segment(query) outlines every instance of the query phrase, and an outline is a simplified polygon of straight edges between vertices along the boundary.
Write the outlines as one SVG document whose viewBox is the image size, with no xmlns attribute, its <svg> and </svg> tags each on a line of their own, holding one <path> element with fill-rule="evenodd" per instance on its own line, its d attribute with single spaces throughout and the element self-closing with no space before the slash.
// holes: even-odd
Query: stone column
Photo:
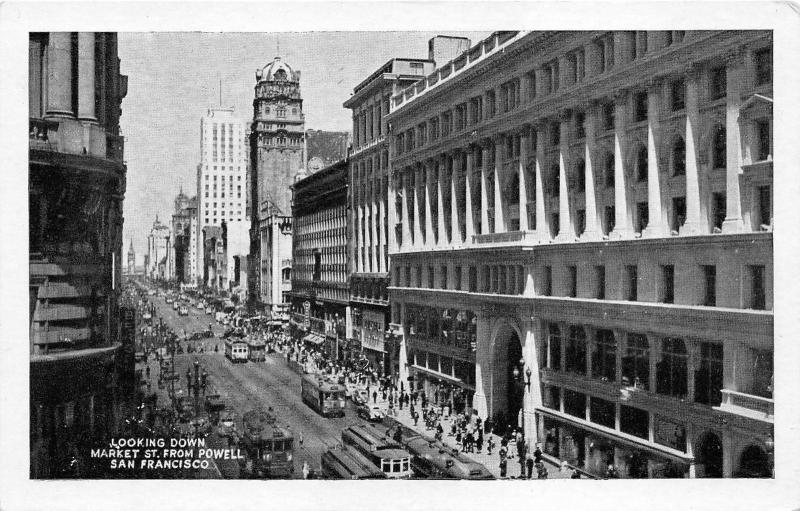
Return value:
<svg viewBox="0 0 800 511">
<path fill-rule="evenodd" d="M 527 204 L 527 172 L 526 172 L 528 161 L 528 145 L 530 141 L 529 132 L 529 126 L 524 126 L 521 133 L 520 150 L 518 170 L 519 174 L 519 231 L 525 231 L 529 230 Z"/>
<path fill-rule="evenodd" d="M 378 173 L 376 166 L 372 164 L 369 178 L 371 183 L 369 194 L 370 201 L 368 206 L 370 213 L 369 217 L 370 223 L 367 227 L 370 231 L 370 241 L 372 269 L 371 271 L 377 272 L 379 265 L 378 261 L 380 244 L 377 225 L 378 225 L 379 213 L 377 185 L 378 180 L 376 176 Z"/>
<path fill-rule="evenodd" d="M 450 202 L 451 204 L 451 245 L 456 246 L 462 244 L 460 221 L 461 212 L 459 208 L 458 193 L 458 183 L 461 172 L 459 154 L 455 153 L 449 157 L 452 163 L 451 170 L 450 192 L 451 198 Z"/>
<path fill-rule="evenodd" d="M 425 243 L 423 232 L 427 233 L 426 226 L 423 222 L 423 211 L 427 210 L 426 194 L 426 190 L 423 189 L 422 180 L 424 170 L 422 165 L 418 164 L 414 167 L 415 179 L 414 189 L 415 197 L 414 205 L 415 209 L 414 236 L 413 246 L 416 248 L 422 248 Z M 426 217 L 425 222 L 428 222 Z"/>
<path fill-rule="evenodd" d="M 745 67 L 743 61 L 744 54 L 739 53 L 729 56 L 726 77 L 726 171 L 726 217 L 722 225 L 722 232 L 727 233 L 741 232 L 744 228 L 741 210 L 741 196 L 739 180 L 742 162 L 742 154 L 739 118 L 739 111 L 742 104 L 741 95 L 741 88 L 746 79 Z"/>
<path fill-rule="evenodd" d="M 611 238 L 616 239 L 631 237 L 632 230 L 629 224 L 629 219 L 626 175 L 624 161 L 627 146 L 625 129 L 627 112 L 627 102 L 628 96 L 627 91 L 621 91 L 615 97 L 615 133 L 614 137 L 615 173 L 615 226 L 611 234 Z"/>
<path fill-rule="evenodd" d="M 643 237 L 659 237 L 665 234 L 666 221 L 663 215 L 663 210 L 659 166 L 661 98 L 664 84 L 658 80 L 648 84 L 648 133 L 647 144 L 648 166 L 648 181 L 647 185 L 648 195 L 648 223 L 643 233 Z"/>
<path fill-rule="evenodd" d="M 72 106 L 72 36 L 70 32 L 51 32 L 49 36 L 47 55 L 47 90 L 46 117 L 74 117 L 75 113 Z"/>
<path fill-rule="evenodd" d="M 502 164 L 503 140 L 499 135 L 494 141 L 494 194 L 494 225 L 496 233 L 506 232 L 506 207 L 502 192 L 502 186 L 505 176 L 501 179 L 501 174 L 503 170 Z"/>
<path fill-rule="evenodd" d="M 465 240 L 467 244 L 471 244 L 473 235 L 475 234 L 473 212 L 472 208 L 473 180 L 473 146 L 469 146 L 466 151 L 465 190 L 466 199 L 465 204 Z"/>
<path fill-rule="evenodd" d="M 540 124 L 536 126 L 536 158 L 535 181 L 536 230 L 538 239 L 543 242 L 549 242 L 551 238 L 551 234 L 548 227 L 544 195 L 544 188 L 543 173 L 545 169 L 545 159 L 544 148 L 546 137 L 546 131 L 545 124 Z"/>
<path fill-rule="evenodd" d="M 411 191 L 409 184 L 410 178 L 408 169 L 405 169 L 399 177 L 401 184 L 401 209 L 403 217 L 401 232 L 402 243 L 400 247 L 395 246 L 390 248 L 390 252 L 396 252 L 400 248 L 405 251 L 412 246 L 409 203 L 409 195 Z M 390 205 L 390 212 L 395 211 L 396 205 Z M 390 225 L 395 225 L 397 219 L 393 222 L 390 218 Z"/>
<path fill-rule="evenodd" d="M 585 60 L 585 70 L 587 78 L 597 75 L 601 65 L 600 60 L 599 49 L 596 43 L 593 41 L 588 43 L 584 46 Z"/>
<path fill-rule="evenodd" d="M 588 241 L 600 239 L 601 232 L 599 228 L 601 215 L 597 207 L 597 201 L 595 189 L 595 170 L 594 165 L 595 145 L 595 135 L 597 120 L 598 105 L 595 103 L 590 103 L 586 109 L 585 132 L 585 196 L 586 224 L 581 239 Z"/>
<path fill-rule="evenodd" d="M 475 392 L 473 399 L 473 407 L 481 418 L 485 419 L 489 418 L 490 409 L 489 404 L 490 400 L 487 395 L 491 390 L 492 365 L 491 360 L 490 317 L 483 311 L 477 311 L 476 339 L 477 339 L 476 359 Z"/>
<path fill-rule="evenodd" d="M 79 77 L 78 114 L 78 119 L 95 122 L 96 121 L 95 112 L 95 34 L 91 32 L 80 32 L 78 35 L 78 73 Z"/>
<path fill-rule="evenodd" d="M 487 191 L 488 187 L 488 178 L 487 174 L 488 158 L 489 152 L 488 147 L 484 146 L 479 148 L 482 152 L 481 181 L 481 234 L 485 234 L 490 233 L 488 214 L 489 204 L 489 199 Z"/>
<path fill-rule="evenodd" d="M 449 244 L 449 234 L 447 231 L 445 219 L 444 195 L 450 191 L 444 187 L 444 181 L 447 173 L 446 162 L 446 155 L 441 155 L 437 160 L 435 164 L 437 168 L 437 207 L 438 235 L 437 246 L 445 246 Z"/>
<path fill-rule="evenodd" d="M 536 343 L 539 331 L 539 321 L 529 317 L 522 322 L 522 352 L 525 363 L 524 373 L 531 369 L 530 383 L 528 383 L 526 374 L 522 374 L 521 377 L 525 383 L 523 406 L 524 434 L 526 439 L 536 438 L 536 431 L 535 408 L 543 406 L 540 381 L 538 353 Z"/>
<path fill-rule="evenodd" d="M 561 242 L 572 241 L 576 238 L 571 217 L 571 208 L 568 183 L 568 175 L 567 171 L 569 144 L 568 146 L 569 126 L 569 121 L 570 117 L 567 112 L 563 112 L 560 121 L 559 128 L 560 132 L 559 165 L 559 231 L 556 239 Z"/>
<path fill-rule="evenodd" d="M 433 227 L 432 208 L 432 189 L 434 185 L 434 168 L 435 163 L 429 161 L 424 165 L 426 174 L 425 191 L 425 245 L 429 247 L 434 247 L 437 241 L 434 235 Z"/>
<path fill-rule="evenodd" d="M 686 220 L 680 231 L 680 235 L 695 235 L 703 233 L 708 230 L 706 226 L 702 225 L 700 215 L 700 191 L 697 146 L 699 139 L 701 127 L 699 104 L 700 73 L 698 68 L 694 67 L 687 70 L 686 93 L 686 130 L 685 134 L 686 152 L 686 173 L 685 177 L 686 187 Z"/>
</svg>

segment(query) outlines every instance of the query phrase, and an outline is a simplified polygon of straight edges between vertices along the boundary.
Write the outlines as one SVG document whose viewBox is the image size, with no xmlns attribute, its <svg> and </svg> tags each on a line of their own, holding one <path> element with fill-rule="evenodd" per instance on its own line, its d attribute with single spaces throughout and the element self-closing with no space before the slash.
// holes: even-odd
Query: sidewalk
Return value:
<svg viewBox="0 0 800 511">
<path fill-rule="evenodd" d="M 492 435 L 495 445 L 491 455 L 487 454 L 486 447 L 489 435 L 485 434 L 482 452 L 461 453 L 465 456 L 484 465 L 494 476 L 500 479 L 500 460 L 499 451 L 501 438 L 497 435 Z M 433 438 L 435 431 L 426 429 L 421 416 L 417 426 L 415 426 L 408 407 L 404 406 L 402 410 L 394 406 L 395 413 L 392 417 L 411 429 L 423 435 Z M 507 459 L 507 479 L 519 479 L 520 473 L 520 467 L 519 460 L 516 456 L 516 446 L 509 444 L 509 454 L 515 457 Z M 570 478 L 572 471 L 568 470 L 561 472 L 558 466 L 546 457 L 543 460 L 547 469 L 549 479 L 566 479 Z M 451 416 L 451 420 L 443 419 L 441 422 L 444 429 L 444 434 L 442 440 L 446 445 L 453 447 L 457 446 L 454 436 L 450 436 L 451 426 L 455 416 Z M 378 403 L 386 412 L 388 408 L 388 400 L 382 400 L 379 394 Z M 533 478 L 536 479 L 536 472 L 534 468 Z"/>
</svg>

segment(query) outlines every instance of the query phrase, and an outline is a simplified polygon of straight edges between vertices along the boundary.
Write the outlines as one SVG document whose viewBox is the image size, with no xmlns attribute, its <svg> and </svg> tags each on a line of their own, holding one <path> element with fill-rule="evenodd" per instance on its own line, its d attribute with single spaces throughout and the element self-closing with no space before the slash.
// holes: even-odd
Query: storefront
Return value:
<svg viewBox="0 0 800 511">
<path fill-rule="evenodd" d="M 677 453 L 681 440 L 685 445 L 685 433 L 663 424 L 661 430 L 661 440 L 672 443 L 673 447 L 669 451 L 660 449 L 638 441 L 608 433 L 599 428 L 590 427 L 548 410 L 537 410 L 537 418 L 540 422 L 540 439 L 545 453 L 602 478 L 609 476 L 609 467 L 613 467 L 618 478 L 688 478 L 692 460 L 690 456 Z"/>
</svg>

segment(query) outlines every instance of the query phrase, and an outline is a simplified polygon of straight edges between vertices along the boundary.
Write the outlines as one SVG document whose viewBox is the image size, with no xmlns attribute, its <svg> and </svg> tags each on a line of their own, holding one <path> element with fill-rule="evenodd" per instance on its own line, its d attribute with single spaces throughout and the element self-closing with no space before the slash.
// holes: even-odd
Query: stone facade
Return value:
<svg viewBox="0 0 800 511">
<path fill-rule="evenodd" d="M 600 475 L 612 464 L 623 477 L 693 477 L 770 476 L 773 439 L 772 37 L 767 31 L 619 31 L 611 32 L 497 32 L 392 98 L 389 200 L 394 243 L 390 245 L 392 318 L 402 336 L 400 368 L 407 364 L 418 388 L 437 398 L 493 419 L 498 427 L 520 427 L 543 444 L 545 452 Z"/>
<path fill-rule="evenodd" d="M 35 478 L 91 477 L 88 445 L 101 445 L 119 433 L 124 416 L 132 410 L 129 396 L 133 396 L 133 345 L 121 337 L 119 296 L 123 268 L 122 248 L 123 200 L 126 188 L 126 169 L 123 156 L 123 140 L 119 132 L 120 105 L 127 91 L 127 76 L 120 75 L 116 33 L 29 33 L 29 96 L 30 340 L 30 477 Z"/>
</svg>

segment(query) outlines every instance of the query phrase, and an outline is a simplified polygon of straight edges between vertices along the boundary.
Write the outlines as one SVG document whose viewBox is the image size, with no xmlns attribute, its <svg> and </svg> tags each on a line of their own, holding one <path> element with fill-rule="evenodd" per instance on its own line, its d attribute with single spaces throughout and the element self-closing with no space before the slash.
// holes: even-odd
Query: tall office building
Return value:
<svg viewBox="0 0 800 511">
<path fill-rule="evenodd" d="M 209 108 L 206 116 L 201 118 L 200 130 L 201 159 L 197 169 L 197 212 L 196 239 L 197 277 L 201 285 L 209 285 L 204 279 L 206 264 L 204 253 L 204 228 L 211 226 L 220 227 L 223 221 L 227 224 L 228 231 L 244 230 L 246 233 L 249 228 L 249 220 L 246 215 L 247 172 L 248 158 L 247 128 L 245 123 L 236 116 L 233 108 Z M 244 254 L 248 253 L 247 238 L 244 234 L 244 247 L 229 247 L 228 251 Z"/>
</svg>

